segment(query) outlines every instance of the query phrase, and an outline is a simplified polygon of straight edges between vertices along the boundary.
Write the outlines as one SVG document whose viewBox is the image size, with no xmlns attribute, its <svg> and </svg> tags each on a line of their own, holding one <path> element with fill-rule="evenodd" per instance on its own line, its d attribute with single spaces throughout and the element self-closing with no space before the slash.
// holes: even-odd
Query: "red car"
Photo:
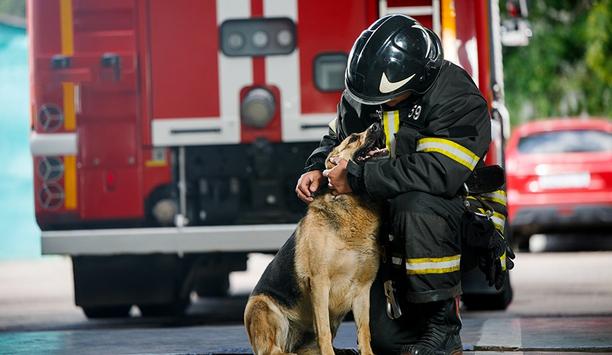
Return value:
<svg viewBox="0 0 612 355">
<path fill-rule="evenodd" d="M 601 230 L 612 227 L 612 121 L 600 119 L 558 119 L 530 122 L 519 127 L 513 132 L 506 149 L 506 162 L 509 220 L 514 234 L 514 242 L 525 247 L 530 235 L 537 233 L 550 233 L 576 230 L 597 229 Z"/>
</svg>

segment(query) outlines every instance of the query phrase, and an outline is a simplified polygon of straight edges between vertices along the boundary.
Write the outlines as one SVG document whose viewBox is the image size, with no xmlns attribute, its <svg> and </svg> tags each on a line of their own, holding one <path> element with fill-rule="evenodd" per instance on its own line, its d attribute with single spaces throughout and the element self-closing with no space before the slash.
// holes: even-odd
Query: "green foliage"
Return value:
<svg viewBox="0 0 612 355">
<path fill-rule="evenodd" d="M 583 115 L 612 117 L 612 108 L 610 104 L 612 99 L 612 63 L 611 59 L 612 15 L 612 0 L 577 1 L 561 0 L 540 0 L 530 2 L 529 17 L 534 35 L 527 47 L 509 47 L 504 49 L 504 62 L 506 98 L 514 124 L 532 119 L 558 116 Z"/>
<path fill-rule="evenodd" d="M 0 0 L 0 15 L 3 14 L 24 18 L 26 15 L 26 3 L 25 5 L 26 0 Z"/>
<path fill-rule="evenodd" d="M 594 6 L 587 19 L 587 24 L 585 36 L 590 45 L 587 49 L 586 58 L 587 66 L 595 72 L 599 78 L 610 86 L 612 86 L 612 61 L 610 57 L 612 54 L 612 0 L 603 0 Z"/>
</svg>

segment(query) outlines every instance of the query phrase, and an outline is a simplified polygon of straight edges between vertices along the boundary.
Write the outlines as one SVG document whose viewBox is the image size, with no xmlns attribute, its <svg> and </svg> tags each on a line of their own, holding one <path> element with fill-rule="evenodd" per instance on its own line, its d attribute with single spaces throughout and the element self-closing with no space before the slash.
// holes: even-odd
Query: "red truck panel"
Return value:
<svg viewBox="0 0 612 355">
<path fill-rule="evenodd" d="M 341 1 L 318 1 L 317 6 L 313 6 L 312 2 L 306 1 L 298 1 L 298 30 L 300 57 L 300 72 L 301 106 L 302 113 L 335 112 L 339 97 L 339 92 L 320 92 L 314 84 L 313 63 L 317 55 L 328 52 L 334 53 L 343 52 L 348 55 L 354 41 L 361 32 L 373 20 L 371 10 L 365 3 L 348 0 Z"/>
<path fill-rule="evenodd" d="M 148 1 L 150 38 L 153 118 L 179 117 L 183 118 L 198 117 L 219 117 L 218 48 L 218 36 L 215 1 L 187 0 L 176 0 L 174 1 Z"/>
<path fill-rule="evenodd" d="M 75 132 L 78 141 L 76 164 L 75 176 L 68 181 L 63 177 L 48 184 L 73 191 L 76 198 L 75 206 L 68 211 L 63 207 L 43 208 L 39 197 L 45 183 L 39 175 L 35 178 L 36 207 L 37 217 L 43 228 L 48 223 L 68 222 L 74 219 L 86 221 L 93 220 L 143 218 L 144 188 L 148 192 L 171 180 L 169 159 L 148 164 L 144 159 L 152 160 L 151 150 L 142 150 L 140 122 L 142 96 L 139 91 L 137 26 L 140 16 L 137 10 L 144 5 L 144 0 L 55 0 L 31 0 L 28 5 L 32 48 L 31 66 L 33 75 L 32 96 L 33 112 L 37 113 L 43 104 L 54 105 L 62 111 L 66 120 L 68 110 L 74 111 L 75 124 L 45 131 L 36 120 L 34 126 L 37 132 L 46 135 L 65 132 Z M 61 55 L 68 59 L 68 65 L 60 68 L 52 68 L 52 57 Z M 118 66 L 104 65 L 103 56 L 119 61 Z M 40 158 L 35 158 L 35 172 L 39 173 Z M 65 163 L 67 158 L 60 157 Z"/>
<path fill-rule="evenodd" d="M 81 193 L 81 218 L 85 220 L 118 219 L 138 218 L 143 216 L 143 200 L 141 195 L 140 172 L 136 166 L 132 168 L 113 168 L 83 169 L 80 174 L 79 186 Z"/>
<path fill-rule="evenodd" d="M 133 122 L 115 122 L 111 123 L 101 122 L 89 122 L 86 124 L 82 124 L 78 132 L 80 143 L 80 161 L 82 169 L 102 169 L 108 167 L 114 167 L 135 166 L 137 158 L 137 144 L 135 126 Z"/>
</svg>

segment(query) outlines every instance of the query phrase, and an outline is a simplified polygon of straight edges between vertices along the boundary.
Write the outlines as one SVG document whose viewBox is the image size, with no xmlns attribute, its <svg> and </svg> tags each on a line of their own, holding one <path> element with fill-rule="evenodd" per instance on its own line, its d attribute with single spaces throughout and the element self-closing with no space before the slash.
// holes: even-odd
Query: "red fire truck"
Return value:
<svg viewBox="0 0 612 355">
<path fill-rule="evenodd" d="M 400 12 L 414 17 L 441 35 L 446 57 L 468 70 L 493 108 L 494 143 L 487 158 L 490 163 L 500 163 L 505 117 L 499 33 L 498 1 L 408 0 L 172 0 L 28 0 L 28 20 L 30 43 L 32 132 L 30 140 L 34 162 L 36 219 L 42 231 L 42 253 L 70 255 L 74 264 L 75 300 L 89 317 L 126 316 L 132 305 L 138 305 L 144 315 L 171 313 L 184 309 L 194 291 L 201 295 L 224 295 L 229 287 L 229 272 L 246 269 L 247 252 L 274 252 L 290 234 L 305 209 L 293 191 L 306 157 L 315 147 L 333 118 L 341 91 L 348 52 L 357 35 L 380 15 Z M 488 296 L 510 300 L 507 295 L 486 291 Z"/>
</svg>

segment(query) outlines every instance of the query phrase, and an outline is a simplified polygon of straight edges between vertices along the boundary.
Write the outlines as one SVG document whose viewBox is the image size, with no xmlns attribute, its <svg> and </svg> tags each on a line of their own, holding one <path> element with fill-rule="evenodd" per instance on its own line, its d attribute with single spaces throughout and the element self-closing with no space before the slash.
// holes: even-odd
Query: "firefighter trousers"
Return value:
<svg viewBox="0 0 612 355">
<path fill-rule="evenodd" d="M 373 350 L 378 354 L 395 353 L 402 345 L 415 343 L 433 311 L 427 305 L 461 295 L 461 276 L 460 267 L 461 247 L 460 224 L 464 209 L 461 197 L 447 198 L 416 191 L 402 194 L 390 201 L 389 206 L 388 226 L 392 240 L 387 249 L 387 260 L 392 261 L 392 267 L 381 266 L 371 289 L 370 304 L 370 323 Z M 393 278 L 397 291 L 396 295 L 404 314 L 399 319 L 391 320 L 386 313 L 386 300 L 382 283 L 389 277 Z"/>
</svg>

